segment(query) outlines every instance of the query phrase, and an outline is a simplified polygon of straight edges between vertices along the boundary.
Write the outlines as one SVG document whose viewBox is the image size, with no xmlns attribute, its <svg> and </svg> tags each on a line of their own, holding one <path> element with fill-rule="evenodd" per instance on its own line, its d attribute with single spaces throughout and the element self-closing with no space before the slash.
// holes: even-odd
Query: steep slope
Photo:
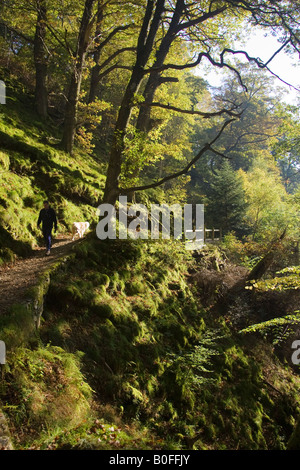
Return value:
<svg viewBox="0 0 300 470">
<path fill-rule="evenodd" d="M 271 344 L 259 336 L 241 336 L 231 329 L 228 316 L 218 315 L 210 307 L 202 307 L 202 292 L 191 282 L 194 277 L 189 274 L 200 268 L 187 251 L 178 244 L 170 242 L 100 241 L 91 237 L 75 246 L 73 255 L 53 273 L 46 297 L 41 328 L 27 339 L 10 349 L 0 398 L 16 448 L 27 449 L 286 449 L 300 406 L 298 394 L 300 379 L 291 368 L 277 359 Z"/>
<path fill-rule="evenodd" d="M 247 316 L 247 327 L 257 321 L 257 313 L 264 314 L 266 310 L 258 312 L 257 303 L 241 295 L 230 311 L 218 312 L 212 308 L 216 297 L 222 290 L 216 268 L 225 263 L 220 252 L 218 263 L 214 258 L 217 248 L 208 252 L 208 260 L 216 261 L 204 269 L 178 241 L 99 241 L 91 234 L 82 242 L 76 243 L 71 255 L 64 258 L 70 240 L 57 245 L 58 256 L 63 255 L 63 262 L 56 264 L 47 279 L 38 279 L 39 274 L 52 266 L 52 261 L 37 256 L 19 261 L 8 271 L 6 263 L 31 253 L 40 241 L 36 225 L 37 214 L 44 197 L 50 199 L 58 212 L 60 233 L 66 238 L 74 219 L 96 221 L 95 207 L 102 196 L 104 176 L 99 173 L 100 163 L 78 151 L 71 157 L 58 150 L 58 131 L 50 124 L 41 124 L 30 110 L 33 101 L 8 79 L 8 104 L 0 109 L 0 248 L 2 292 L 0 323 L 0 338 L 7 343 L 7 364 L 3 367 L 0 388 L 0 416 L 5 415 L 5 436 L 11 435 L 15 449 L 278 449 L 294 448 L 298 430 L 290 440 L 299 411 L 299 375 L 275 354 L 273 344 L 258 334 L 239 334 L 234 319 Z M 34 287 L 35 279 L 40 282 L 35 289 L 43 312 L 40 328 L 35 328 L 32 308 L 22 301 L 28 287 Z M 7 310 L 7 301 L 17 303 Z M 23 283 L 16 285 L 18 274 Z M 235 272 L 243 274 L 239 267 Z M 193 276 L 201 270 L 201 276 Z"/>
<path fill-rule="evenodd" d="M 44 199 L 49 199 L 59 215 L 59 233 L 69 233 L 71 225 L 75 220 L 87 220 L 92 223 L 96 215 L 95 208 L 101 199 L 105 178 L 100 172 L 100 164 L 91 157 L 80 153 L 77 149 L 72 157 L 59 150 L 58 145 L 58 132 L 53 122 L 41 123 L 33 111 L 33 101 L 20 86 L 18 82 L 7 77 L 6 81 L 7 89 L 7 105 L 0 105 L 0 264 L 15 260 L 15 255 L 22 256 L 30 254 L 33 248 L 41 242 L 39 232 L 36 226 L 37 216 Z"/>
</svg>

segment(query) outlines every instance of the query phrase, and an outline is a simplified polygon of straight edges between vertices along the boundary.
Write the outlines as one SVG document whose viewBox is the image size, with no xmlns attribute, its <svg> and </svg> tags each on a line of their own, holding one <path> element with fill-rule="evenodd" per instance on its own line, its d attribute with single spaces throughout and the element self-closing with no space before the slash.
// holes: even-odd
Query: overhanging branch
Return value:
<svg viewBox="0 0 300 470">
<path fill-rule="evenodd" d="M 270 74 L 279 80 L 286 85 L 291 87 L 297 91 L 300 91 L 300 89 L 292 85 L 284 80 L 278 75 L 273 72 L 268 66 L 268 65 L 273 59 L 290 41 L 286 41 L 286 43 L 280 47 L 265 64 L 261 59 L 250 56 L 246 51 L 240 50 L 235 51 L 235 50 L 229 48 L 225 48 L 220 55 L 220 61 L 216 61 L 210 54 L 209 52 L 203 52 L 199 53 L 196 60 L 183 65 L 173 64 L 166 64 L 160 67 L 152 67 L 144 71 L 145 75 L 151 73 L 155 71 L 160 72 L 170 69 L 179 70 L 184 70 L 189 68 L 193 68 L 200 64 L 203 58 L 206 57 L 212 65 L 221 68 L 226 68 L 234 72 L 237 76 L 240 84 L 246 92 L 248 91 L 246 86 L 243 82 L 240 72 L 233 66 L 225 62 L 225 54 L 229 53 L 233 55 L 244 55 L 248 61 L 255 63 L 258 67 L 262 69 L 266 69 Z"/>
<path fill-rule="evenodd" d="M 122 65 L 118 65 L 120 64 L 118 63 L 111 66 L 99 74 L 98 78 L 99 82 L 106 76 L 116 69 L 120 69 L 125 70 L 132 71 L 132 67 Z"/>
<path fill-rule="evenodd" d="M 128 24 L 128 25 L 119 26 L 109 33 L 107 37 L 101 42 L 97 42 L 100 36 L 96 36 L 94 39 L 95 42 L 97 43 L 96 46 L 95 50 L 101 51 L 111 40 L 114 36 L 120 32 L 124 32 L 125 31 L 132 26 L 132 24 Z M 90 52 L 94 52 L 96 51 L 92 51 Z"/>
<path fill-rule="evenodd" d="M 220 152 L 215 151 L 212 146 L 220 137 L 224 131 L 227 126 L 237 119 L 231 119 L 226 121 L 225 122 L 219 132 L 215 138 L 210 142 L 205 144 L 202 148 L 192 160 L 181 170 L 165 177 L 160 180 L 156 182 L 151 183 L 147 185 L 137 186 L 129 188 L 122 188 L 121 190 L 123 194 L 127 194 L 133 192 L 140 191 L 153 188 L 160 186 L 168 181 L 179 177 L 187 173 L 194 164 L 209 150 L 213 151 L 213 152 L 223 156 Z"/>
<path fill-rule="evenodd" d="M 178 83 L 179 81 L 180 80 L 176 77 L 159 77 L 158 82 L 159 80 L 159 85 L 162 85 L 164 83 Z"/>
<path fill-rule="evenodd" d="M 197 115 L 198 115 L 204 118 L 204 119 L 222 115 L 222 114 L 226 114 L 232 117 L 236 117 L 237 118 L 241 116 L 242 112 L 240 113 L 234 112 L 234 109 L 238 108 L 237 107 L 237 106 L 231 109 L 225 109 L 225 108 L 218 111 L 212 112 L 205 112 L 194 110 L 187 110 L 179 108 L 176 107 L 168 104 L 168 105 L 156 102 L 151 103 L 147 103 L 143 102 L 145 103 L 140 103 L 140 106 L 151 107 L 158 107 L 164 109 L 170 110 L 184 114 Z"/>
<path fill-rule="evenodd" d="M 125 47 L 116 51 L 107 58 L 103 63 L 98 65 L 100 70 L 107 66 L 111 61 L 119 55 L 123 54 L 125 52 L 132 52 L 136 51 L 136 47 Z"/>
<path fill-rule="evenodd" d="M 219 62 L 215 61 L 208 52 L 203 52 L 199 53 L 197 58 L 195 61 L 187 63 L 182 65 L 172 64 L 166 64 L 160 67 L 152 67 L 144 71 L 145 74 L 151 73 L 156 71 L 157 72 L 161 72 L 168 69 L 183 70 L 190 68 L 193 68 L 200 64 L 203 57 L 206 57 L 211 63 L 213 65 L 220 68 L 227 68 L 235 73 L 238 77 L 240 83 L 243 88 L 247 91 L 247 87 L 243 84 L 241 75 L 234 67 L 229 64 L 225 63 L 222 54 L 224 54 L 224 50 L 220 56 L 222 60 Z"/>
<path fill-rule="evenodd" d="M 272 59 L 291 41 L 287 41 L 284 45 L 280 47 L 266 63 L 264 63 L 261 59 L 252 57 L 245 51 L 241 50 L 236 51 L 229 48 L 224 49 L 220 55 L 221 61 L 221 63 L 224 63 L 224 56 L 226 52 L 230 53 L 234 55 L 240 54 L 245 56 L 249 62 L 254 62 L 258 67 L 262 69 L 266 69 L 271 75 L 278 79 L 283 83 L 288 86 L 291 87 L 297 91 L 300 91 L 300 89 L 292 85 L 284 80 L 278 75 L 273 72 L 270 69 L 267 64 L 271 62 Z"/>
<path fill-rule="evenodd" d="M 228 7 L 227 6 L 223 6 L 214 10 L 210 10 L 210 11 L 197 18 L 192 19 L 186 22 L 182 23 L 179 24 L 176 29 L 176 33 L 177 33 L 183 30 L 187 29 L 205 22 L 206 20 L 214 17 L 225 11 Z"/>
<path fill-rule="evenodd" d="M 289 38 L 281 47 L 277 50 L 265 64 L 266 67 L 272 60 L 273 60 L 275 56 L 279 54 L 291 41 Z"/>
<path fill-rule="evenodd" d="M 224 153 L 218 151 L 212 147 L 210 145 L 210 149 L 209 150 L 215 154 L 222 157 L 223 158 L 227 158 L 225 159 L 231 160 L 231 156 L 230 158 L 229 156 L 224 154 Z"/>
</svg>

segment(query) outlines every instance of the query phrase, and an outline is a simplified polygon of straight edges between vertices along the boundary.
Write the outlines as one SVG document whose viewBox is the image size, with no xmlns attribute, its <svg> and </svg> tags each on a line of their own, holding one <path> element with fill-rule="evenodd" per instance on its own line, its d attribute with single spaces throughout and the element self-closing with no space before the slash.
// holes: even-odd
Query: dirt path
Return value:
<svg viewBox="0 0 300 470">
<path fill-rule="evenodd" d="M 54 240 L 50 257 L 45 257 L 45 248 L 37 248 L 33 256 L 22 260 L 18 260 L 15 264 L 0 269 L 0 315 L 8 311 L 8 310 L 13 304 L 21 302 L 24 298 L 27 290 L 36 284 L 37 277 L 59 258 L 68 253 L 73 245 L 78 242 L 72 242 L 71 237 L 59 236 Z"/>
</svg>

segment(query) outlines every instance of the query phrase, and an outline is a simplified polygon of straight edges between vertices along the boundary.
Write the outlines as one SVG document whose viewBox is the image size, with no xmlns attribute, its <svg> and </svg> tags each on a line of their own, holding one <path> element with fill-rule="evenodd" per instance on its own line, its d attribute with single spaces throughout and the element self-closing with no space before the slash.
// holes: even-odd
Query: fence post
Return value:
<svg viewBox="0 0 300 470">
<path fill-rule="evenodd" d="M 5 81 L 0 80 L 0 104 L 1 104 L 5 105 L 6 103 L 6 86 L 4 82 Z"/>
<path fill-rule="evenodd" d="M 0 341 L 0 365 L 4 365 L 6 362 L 6 346 L 4 342 L 5 341 Z"/>
</svg>

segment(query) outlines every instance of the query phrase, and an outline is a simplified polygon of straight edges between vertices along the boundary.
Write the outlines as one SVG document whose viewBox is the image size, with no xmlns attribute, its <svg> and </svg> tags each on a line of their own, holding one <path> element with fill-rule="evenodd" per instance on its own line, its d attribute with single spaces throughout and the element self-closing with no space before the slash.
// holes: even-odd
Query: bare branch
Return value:
<svg viewBox="0 0 300 470">
<path fill-rule="evenodd" d="M 1 21 L 0 26 L 7 28 L 7 30 L 13 33 L 17 36 L 23 39 L 33 45 L 34 39 L 26 35 L 20 31 L 15 29 L 12 27 L 8 25 L 4 22 L 2 22 Z"/>
<path fill-rule="evenodd" d="M 279 51 L 279 49 L 265 64 L 260 58 L 256 58 L 249 56 L 249 55 L 246 51 L 240 50 L 236 51 L 229 48 L 225 48 L 220 55 L 221 61 L 221 63 L 224 63 L 224 56 L 226 52 L 228 52 L 234 55 L 241 54 L 245 56 L 249 62 L 254 62 L 259 68 L 268 70 L 269 73 L 273 76 L 278 79 L 283 83 L 291 87 L 297 91 L 300 91 L 300 89 L 283 80 L 280 76 L 271 71 L 269 67 L 267 65 Z M 280 51 L 283 47 L 283 45 L 280 49 Z"/>
<path fill-rule="evenodd" d="M 74 53 L 66 42 L 62 41 L 59 37 L 54 28 L 52 28 L 47 22 L 45 25 L 56 40 L 65 50 L 66 48 L 70 56 L 74 56 Z"/>
<path fill-rule="evenodd" d="M 99 81 L 100 81 L 106 76 L 114 70 L 118 69 L 129 70 L 127 71 L 132 71 L 132 67 L 131 67 L 120 65 L 118 63 L 113 65 L 101 73 L 100 73 L 98 77 Z"/>
<path fill-rule="evenodd" d="M 240 83 L 243 88 L 247 91 L 247 87 L 243 84 L 242 79 L 240 74 L 234 67 L 229 64 L 225 63 L 222 54 L 225 52 L 223 51 L 221 55 L 221 62 L 215 61 L 208 52 L 203 52 L 199 53 L 197 59 L 193 62 L 181 65 L 173 64 L 166 64 L 160 67 L 153 67 L 145 70 L 144 73 L 147 74 L 155 71 L 160 72 L 169 69 L 182 70 L 195 67 L 200 64 L 203 57 L 206 57 L 210 61 L 212 65 L 222 68 L 224 67 L 229 69 L 235 73 L 238 77 Z"/>
<path fill-rule="evenodd" d="M 225 6 L 222 6 L 224 7 L 217 8 L 216 10 L 210 11 L 197 18 L 194 19 L 178 25 L 176 29 L 176 33 L 177 33 L 185 29 L 195 26 L 204 22 L 208 19 L 212 18 L 218 15 L 223 12 L 229 7 Z"/>
<path fill-rule="evenodd" d="M 116 51 L 110 56 L 101 64 L 99 64 L 99 68 L 100 70 L 104 68 L 106 66 L 116 57 L 121 54 L 125 52 L 129 52 L 136 51 L 136 48 L 134 47 L 125 47 Z"/>
<path fill-rule="evenodd" d="M 291 87 L 297 91 L 300 91 L 298 88 L 285 81 L 278 75 L 271 71 L 267 65 L 288 43 L 287 41 L 269 60 L 265 63 L 258 58 L 252 57 L 245 51 L 241 50 L 236 51 L 229 48 L 225 48 L 221 53 L 219 62 L 212 58 L 209 52 L 203 52 L 199 53 L 197 59 L 193 62 L 181 65 L 173 64 L 166 64 L 160 67 L 152 67 L 144 71 L 145 75 L 154 71 L 161 72 L 168 69 L 182 70 L 195 67 L 200 64 L 203 57 L 205 57 L 209 60 L 211 64 L 219 68 L 227 68 L 235 73 L 237 76 L 240 84 L 244 89 L 247 93 L 248 90 L 246 86 L 243 82 L 240 72 L 233 66 L 225 62 L 224 57 L 226 53 L 230 53 L 234 55 L 240 54 L 245 56 L 249 62 L 254 62 L 258 67 L 262 69 L 266 69 L 271 75 L 278 79 L 283 83 Z"/>
<path fill-rule="evenodd" d="M 215 153 L 217 152 L 213 149 L 211 147 L 220 137 L 224 131 L 227 126 L 237 119 L 230 119 L 225 122 L 216 137 L 210 142 L 205 144 L 202 148 L 192 160 L 181 170 L 165 177 L 158 181 L 147 185 L 139 186 L 128 188 L 121 189 L 122 193 L 126 194 L 132 192 L 140 191 L 160 186 L 168 181 L 179 177 L 187 173 L 194 164 L 209 150 L 211 150 Z"/>
<path fill-rule="evenodd" d="M 204 118 L 204 119 L 222 115 L 223 114 L 227 114 L 232 117 L 240 117 L 242 113 L 237 113 L 232 110 L 237 108 L 237 106 L 236 106 L 232 109 L 222 109 L 218 111 L 212 112 L 205 112 L 194 110 L 185 110 L 168 104 L 168 105 L 156 102 L 152 102 L 154 103 L 140 103 L 140 106 L 151 107 L 157 107 L 170 110 L 181 113 L 185 114 L 198 115 Z"/>
<path fill-rule="evenodd" d="M 277 50 L 265 64 L 266 67 L 272 60 L 273 60 L 275 56 L 281 52 L 291 41 L 289 38 L 281 47 Z"/>
<path fill-rule="evenodd" d="M 223 157 L 221 158 L 225 158 L 231 160 L 231 157 L 228 156 L 223 153 L 218 151 L 215 149 L 211 147 L 210 148 L 209 150 L 217 155 Z"/>
<path fill-rule="evenodd" d="M 114 29 L 103 41 L 97 44 L 96 48 L 98 51 L 103 49 L 117 33 L 121 32 L 126 30 L 132 26 L 130 23 L 129 25 L 119 26 Z M 98 36 L 97 35 L 94 39 L 94 41 L 97 40 Z M 90 51 L 93 52 L 95 51 Z"/>
</svg>

